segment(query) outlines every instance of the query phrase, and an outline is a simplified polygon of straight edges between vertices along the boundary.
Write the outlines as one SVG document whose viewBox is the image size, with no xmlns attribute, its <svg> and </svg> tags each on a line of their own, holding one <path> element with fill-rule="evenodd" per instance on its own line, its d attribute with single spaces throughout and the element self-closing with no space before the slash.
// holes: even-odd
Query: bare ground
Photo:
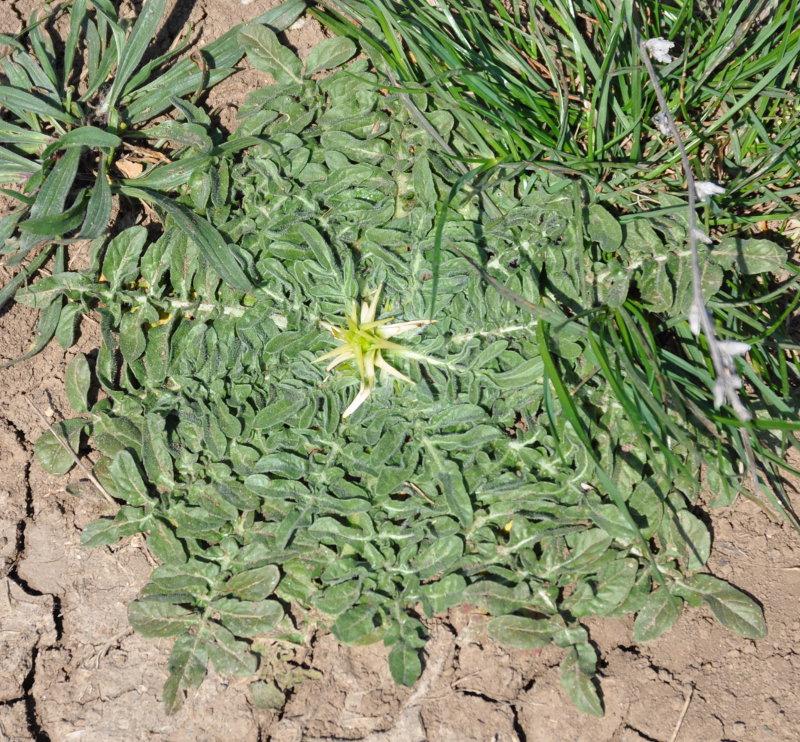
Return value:
<svg viewBox="0 0 800 742">
<path fill-rule="evenodd" d="M 592 621 L 589 629 L 601 655 L 606 717 L 598 720 L 575 711 L 559 688 L 557 648 L 533 652 L 508 650 L 485 637 L 482 617 L 457 609 L 432 624 L 424 675 L 413 689 L 399 688 L 391 682 L 384 647 L 343 648 L 328 634 L 315 635 L 304 662 L 322 676 L 296 688 L 280 712 L 263 712 L 250 705 L 244 686 L 212 674 L 174 717 L 166 714 L 160 698 L 170 643 L 143 639 L 129 630 L 125 608 L 146 582 L 152 568 L 136 537 L 111 547 L 84 549 L 78 544 L 81 527 L 109 510 L 87 487 L 84 497 L 67 494 L 64 480 L 46 475 L 32 459 L 33 443 L 45 428 L 29 401 L 53 421 L 70 413 L 63 391 L 64 369 L 76 351 L 96 348 L 96 326 L 84 320 L 79 347 L 66 352 L 53 345 L 34 358 L 0 373 L 0 741 L 17 742 L 307 742 L 327 740 L 361 740 L 374 742 L 795 742 L 800 739 L 800 653 L 800 539 L 786 525 L 772 522 L 747 500 L 713 513 L 714 549 L 709 568 L 763 602 L 770 636 L 756 643 L 724 631 L 705 610 L 687 611 L 672 631 L 653 643 L 633 645 L 630 620 Z M 257 0 L 245 6 L 238 0 L 179 0 L 172 22 L 177 29 L 189 20 L 205 42 L 276 4 L 273 0 Z M 35 312 L 18 304 L 0 316 L 0 363 L 26 351 L 36 327 Z M 264 82 L 259 73 L 248 70 L 215 89 L 210 101 L 229 122 L 248 89 Z M 33 4 L 29 0 L 0 3 L 0 32 L 14 32 Z M 302 55 L 321 37 L 321 29 L 308 21 L 287 33 Z"/>
</svg>

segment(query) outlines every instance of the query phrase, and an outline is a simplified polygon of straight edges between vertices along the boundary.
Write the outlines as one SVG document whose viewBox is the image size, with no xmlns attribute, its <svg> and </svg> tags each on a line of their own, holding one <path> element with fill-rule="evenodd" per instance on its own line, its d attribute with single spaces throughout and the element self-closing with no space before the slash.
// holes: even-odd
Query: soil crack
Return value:
<svg viewBox="0 0 800 742">
<path fill-rule="evenodd" d="M 510 704 L 510 708 L 512 713 L 512 727 L 518 739 L 518 742 L 527 742 L 527 737 L 519 717 L 518 709 L 516 704 Z"/>
<path fill-rule="evenodd" d="M 60 645 L 64 633 L 61 598 L 57 595 L 43 592 L 30 585 L 27 580 L 20 575 L 18 569 L 25 556 L 27 548 L 26 533 L 28 525 L 36 516 L 33 489 L 30 482 L 31 466 L 31 447 L 23 431 L 10 420 L 5 420 L 8 431 L 16 438 L 19 445 L 28 455 L 22 470 L 22 488 L 24 492 L 24 510 L 16 524 L 14 549 L 13 554 L 4 566 L 4 574 L 8 596 L 8 609 L 12 611 L 20 597 L 12 597 L 10 585 L 16 585 L 23 594 L 35 598 L 50 598 L 55 641 L 51 645 L 48 641 L 48 646 Z M 42 728 L 35 695 L 33 691 L 36 681 L 37 663 L 40 651 L 39 643 L 42 640 L 40 636 L 30 650 L 30 668 L 21 684 L 22 696 L 4 701 L 3 706 L 21 702 L 24 708 L 25 721 L 31 738 L 37 742 L 52 742 L 49 734 Z"/>
<path fill-rule="evenodd" d="M 24 701 L 28 729 L 35 742 L 51 742 L 50 736 L 41 728 L 36 701 L 32 691 L 34 685 L 39 651 L 38 647 L 34 646 L 32 652 L 32 661 L 31 668 L 22 685 L 24 693 L 23 697 Z"/>
<path fill-rule="evenodd" d="M 658 739 L 654 738 L 629 724 L 625 724 L 624 729 L 628 730 L 636 734 L 641 738 L 642 742 L 662 742 Z"/>
</svg>

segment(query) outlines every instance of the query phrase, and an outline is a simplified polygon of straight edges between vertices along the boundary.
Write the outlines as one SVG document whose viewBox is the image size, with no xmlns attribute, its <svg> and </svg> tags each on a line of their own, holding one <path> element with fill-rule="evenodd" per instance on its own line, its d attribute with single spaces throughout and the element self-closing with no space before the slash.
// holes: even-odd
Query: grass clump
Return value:
<svg viewBox="0 0 800 742">
<path fill-rule="evenodd" d="M 793 1 L 645 3 L 640 16 L 633 0 L 610 5 L 594 1 L 457 0 L 453 2 L 363 0 L 324 1 L 315 12 L 336 31 L 359 38 L 381 69 L 391 71 L 399 86 L 433 95 L 436 107 L 450 111 L 468 132 L 469 148 L 459 152 L 464 158 L 497 158 L 502 161 L 560 168 L 586 175 L 629 204 L 640 199 L 637 212 L 654 207 L 648 198 L 658 191 L 684 192 L 678 150 L 652 118 L 660 112 L 631 31 L 634 19 L 645 39 L 662 37 L 675 43 L 671 62 L 661 68 L 662 82 L 700 179 L 730 183 L 722 223 L 748 223 L 757 214 L 771 213 L 774 219 L 788 218 L 797 210 L 792 185 L 797 179 L 799 116 L 791 92 L 800 56 L 800 29 Z"/>
<path fill-rule="evenodd" d="M 649 218 L 635 218 L 606 180 L 565 160 L 544 169 L 480 147 L 491 109 L 423 90 L 406 72 L 402 45 L 385 10 L 357 34 L 372 52 L 383 37 L 397 64 L 387 87 L 385 59 L 351 61 L 359 48 L 348 38 L 328 39 L 302 63 L 265 25 L 247 25 L 236 36 L 254 66 L 272 75 L 276 83 L 252 92 L 242 108 L 240 129 L 207 161 L 151 199 L 164 213 L 164 230 L 155 240 L 139 225 L 94 242 L 87 270 L 57 270 L 17 293 L 18 300 L 43 308 L 58 302 L 98 312 L 104 339 L 95 363 L 78 354 L 67 374 L 67 393 L 78 416 L 42 436 L 36 454 L 49 471 L 66 472 L 74 463 L 58 438 L 76 447 L 85 434 L 100 454 L 93 476 L 122 507 L 86 526 L 82 543 L 101 546 L 138 532 L 161 563 L 129 613 L 132 626 L 147 636 L 174 637 L 164 701 L 175 710 L 209 666 L 251 679 L 254 702 L 280 707 L 286 690 L 308 673 L 292 663 L 292 651 L 322 625 L 348 644 L 385 643 L 396 682 L 412 684 L 422 672 L 427 618 L 465 602 L 485 614 L 488 635 L 523 650 L 553 642 L 564 650 L 562 684 L 579 709 L 603 713 L 595 675 L 597 656 L 582 619 L 635 614 L 634 640 L 651 640 L 672 627 L 683 605 L 706 603 L 722 624 L 746 637 L 763 637 L 766 629 L 759 606 L 735 587 L 704 572 L 712 537 L 697 509 L 701 465 L 722 502 L 731 502 L 744 481 L 734 463 L 748 431 L 767 476 L 796 428 L 791 391 L 797 372 L 780 320 L 795 302 L 772 275 L 786 267 L 785 250 L 770 240 L 733 235 L 712 248 L 701 242 L 701 281 L 725 340 L 747 339 L 766 360 L 740 369 L 762 396 L 748 398 L 754 419 L 743 422 L 714 407 L 712 367 L 685 319 L 694 300 L 684 199 L 654 188 Z M 569 146 L 538 150 L 548 156 L 586 144 L 578 137 Z M 90 404 L 94 384 L 104 389 L 103 399 Z M 769 304 L 778 314 L 754 313 L 752 307 Z M 153 192 L 125 183 L 128 195 Z"/>
</svg>

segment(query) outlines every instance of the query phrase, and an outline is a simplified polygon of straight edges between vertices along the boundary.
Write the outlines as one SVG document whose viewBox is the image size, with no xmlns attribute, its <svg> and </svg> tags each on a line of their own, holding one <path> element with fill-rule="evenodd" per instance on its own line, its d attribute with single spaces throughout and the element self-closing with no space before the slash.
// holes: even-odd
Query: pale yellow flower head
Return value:
<svg viewBox="0 0 800 742">
<path fill-rule="evenodd" d="M 413 381 L 388 363 L 383 356 L 384 351 L 416 360 L 435 362 L 435 360 L 411 350 L 389 339 L 430 324 L 436 320 L 416 320 L 394 323 L 390 323 L 390 318 L 375 320 L 382 286 L 367 294 L 372 300 L 363 299 L 359 310 L 357 302 L 353 301 L 346 316 L 346 326 L 340 326 L 325 322 L 321 323 L 340 343 L 337 347 L 316 358 L 315 362 L 331 360 L 325 371 L 330 371 L 342 363 L 353 361 L 360 378 L 360 386 L 358 394 L 342 414 L 343 419 L 352 415 L 371 394 L 375 386 L 378 369 L 402 381 L 413 384 Z"/>
</svg>

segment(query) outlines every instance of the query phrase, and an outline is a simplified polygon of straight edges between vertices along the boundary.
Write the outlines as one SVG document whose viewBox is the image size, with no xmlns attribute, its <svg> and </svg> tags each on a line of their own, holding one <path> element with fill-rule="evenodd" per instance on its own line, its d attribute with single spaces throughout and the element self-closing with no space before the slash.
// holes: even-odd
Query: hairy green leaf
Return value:
<svg viewBox="0 0 800 742">
<path fill-rule="evenodd" d="M 603 716 L 604 712 L 603 706 L 593 677 L 583 672 L 579 665 L 578 652 L 574 646 L 567 654 L 561 664 L 561 683 L 572 701 L 578 709 L 594 716 Z"/>
<path fill-rule="evenodd" d="M 755 600 L 725 581 L 710 575 L 698 574 L 689 579 L 687 583 L 691 590 L 696 591 L 701 594 L 703 599 L 709 606 L 717 619 L 722 625 L 740 635 L 754 639 L 764 638 L 767 634 L 767 629 L 762 609 Z"/>
<path fill-rule="evenodd" d="M 66 371 L 65 380 L 65 390 L 71 406 L 77 413 L 84 413 L 88 412 L 88 397 L 91 381 L 91 373 L 86 356 L 82 353 L 78 353 L 69 364 Z"/>
<path fill-rule="evenodd" d="M 549 619 L 535 619 L 517 615 L 505 615 L 492 618 L 487 625 L 487 632 L 492 638 L 501 643 L 517 649 L 534 649 L 542 647 L 552 642 L 553 636 L 558 627 L 554 625 Z"/>
<path fill-rule="evenodd" d="M 132 627 L 144 636 L 153 637 L 163 637 L 176 636 L 183 633 L 199 622 L 199 616 L 187 608 L 172 603 L 154 599 L 145 598 L 130 603 L 128 607 L 128 617 Z"/>
<path fill-rule="evenodd" d="M 238 31 L 238 37 L 246 52 L 249 60 L 256 68 L 269 74 L 279 83 L 302 83 L 302 64 L 299 58 L 289 49 L 281 44 L 274 32 L 263 26 L 256 24 L 249 24 Z"/>
<path fill-rule="evenodd" d="M 419 650 L 409 645 L 402 641 L 400 641 L 393 646 L 389 653 L 388 661 L 391 673 L 395 682 L 401 685 L 409 686 L 413 685 L 420 676 L 422 671 L 422 667 L 419 655 Z"/>
<path fill-rule="evenodd" d="M 55 423 L 51 429 L 44 432 L 37 440 L 34 447 L 35 456 L 40 465 L 49 473 L 57 476 L 67 473 L 75 464 L 74 454 L 78 452 L 81 434 L 86 425 L 86 420 L 79 418 L 75 418 Z M 65 443 L 71 451 L 66 448 Z"/>
<path fill-rule="evenodd" d="M 666 590 L 660 587 L 652 591 L 637 614 L 634 624 L 633 635 L 636 642 L 651 641 L 659 637 L 672 627 L 680 615 L 680 609 L 681 601 Z"/>
</svg>

